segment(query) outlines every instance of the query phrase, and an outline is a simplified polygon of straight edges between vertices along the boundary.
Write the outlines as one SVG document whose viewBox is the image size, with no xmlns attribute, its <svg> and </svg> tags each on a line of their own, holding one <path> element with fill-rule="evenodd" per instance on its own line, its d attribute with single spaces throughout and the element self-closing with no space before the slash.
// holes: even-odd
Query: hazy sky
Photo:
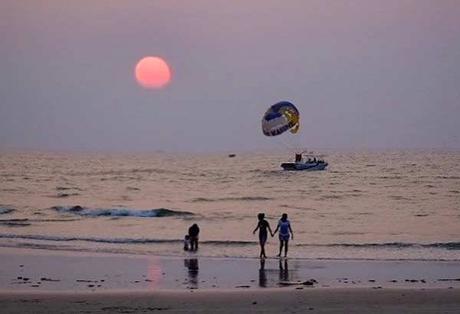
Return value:
<svg viewBox="0 0 460 314">
<path fill-rule="evenodd" d="M 123 151 L 204 151 L 268 149 L 278 146 L 280 140 L 266 137 L 261 132 L 260 119 L 270 105 L 283 99 L 293 102 L 301 112 L 301 131 L 294 141 L 300 145 L 315 149 L 437 148 L 444 149 L 460 149 L 460 0 L 307 1 L 163 0 L 127 1 L 117 0 L 0 0 L 0 150 L 17 149 Z M 133 75 L 136 62 L 145 55 L 161 56 L 169 62 L 173 72 L 173 81 L 166 89 L 146 90 L 137 84 Z"/>
</svg>

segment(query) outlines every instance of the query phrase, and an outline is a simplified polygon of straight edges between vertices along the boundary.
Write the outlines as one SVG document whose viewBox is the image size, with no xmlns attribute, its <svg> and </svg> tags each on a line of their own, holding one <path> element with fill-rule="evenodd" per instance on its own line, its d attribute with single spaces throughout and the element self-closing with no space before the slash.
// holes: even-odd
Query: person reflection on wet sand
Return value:
<svg viewBox="0 0 460 314">
<path fill-rule="evenodd" d="M 279 281 L 282 282 L 286 282 L 290 281 L 287 258 L 286 260 L 285 258 L 284 261 L 281 259 L 279 261 Z"/>
<path fill-rule="evenodd" d="M 189 284 L 188 288 L 191 289 L 197 289 L 198 287 L 198 278 L 199 268 L 198 259 L 196 258 L 193 258 L 189 259 L 184 259 L 184 266 L 188 268 L 188 284 Z"/>
<path fill-rule="evenodd" d="M 265 259 L 261 258 L 263 259 L 260 259 L 259 279 L 259 286 L 262 287 L 266 287 L 267 283 L 267 279 L 265 267 Z"/>
</svg>

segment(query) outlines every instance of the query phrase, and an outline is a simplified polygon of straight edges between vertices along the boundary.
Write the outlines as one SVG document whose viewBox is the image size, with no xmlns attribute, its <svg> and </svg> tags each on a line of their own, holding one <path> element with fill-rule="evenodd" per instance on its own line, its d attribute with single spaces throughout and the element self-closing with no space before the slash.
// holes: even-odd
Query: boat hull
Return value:
<svg viewBox="0 0 460 314">
<path fill-rule="evenodd" d="M 300 163 L 291 162 L 287 163 L 282 163 L 281 166 L 284 170 L 295 171 L 316 171 L 325 170 L 328 165 L 328 163 L 327 162 L 319 163 Z"/>
</svg>

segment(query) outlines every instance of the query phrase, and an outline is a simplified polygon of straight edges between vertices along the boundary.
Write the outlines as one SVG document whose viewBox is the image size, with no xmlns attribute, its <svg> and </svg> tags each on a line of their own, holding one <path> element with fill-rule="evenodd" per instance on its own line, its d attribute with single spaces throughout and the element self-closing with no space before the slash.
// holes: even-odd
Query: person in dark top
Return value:
<svg viewBox="0 0 460 314">
<path fill-rule="evenodd" d="M 296 153 L 295 156 L 295 162 L 297 163 L 302 161 L 302 154 Z"/>
<path fill-rule="evenodd" d="M 254 229 L 253 233 L 254 235 L 258 229 L 259 231 L 259 243 L 261 248 L 260 257 L 261 258 L 266 258 L 265 247 L 266 242 L 268 237 L 267 228 L 269 232 L 270 230 L 270 235 L 272 235 L 273 237 L 272 231 L 268 222 L 263 218 L 265 218 L 265 214 L 263 213 L 259 213 L 257 217 L 258 217 L 258 223 L 256 228 Z"/>
<path fill-rule="evenodd" d="M 193 224 L 189 229 L 188 232 L 190 243 L 190 250 L 192 251 L 196 251 L 198 248 L 198 237 L 200 230 L 197 224 Z"/>
</svg>

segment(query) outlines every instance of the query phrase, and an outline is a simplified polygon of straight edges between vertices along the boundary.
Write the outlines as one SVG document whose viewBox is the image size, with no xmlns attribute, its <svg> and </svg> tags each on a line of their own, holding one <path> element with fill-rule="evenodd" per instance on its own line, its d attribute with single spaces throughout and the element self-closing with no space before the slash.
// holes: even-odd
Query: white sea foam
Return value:
<svg viewBox="0 0 460 314">
<path fill-rule="evenodd" d="M 184 211 L 177 211 L 163 208 L 146 210 L 138 210 L 122 208 L 93 209 L 85 208 L 78 205 L 76 206 L 57 206 L 53 207 L 56 211 L 66 213 L 70 213 L 82 216 L 97 217 L 103 216 L 120 217 L 142 217 L 146 218 L 151 217 L 158 217 L 181 216 L 186 216 L 193 215 L 193 213 Z"/>
</svg>

